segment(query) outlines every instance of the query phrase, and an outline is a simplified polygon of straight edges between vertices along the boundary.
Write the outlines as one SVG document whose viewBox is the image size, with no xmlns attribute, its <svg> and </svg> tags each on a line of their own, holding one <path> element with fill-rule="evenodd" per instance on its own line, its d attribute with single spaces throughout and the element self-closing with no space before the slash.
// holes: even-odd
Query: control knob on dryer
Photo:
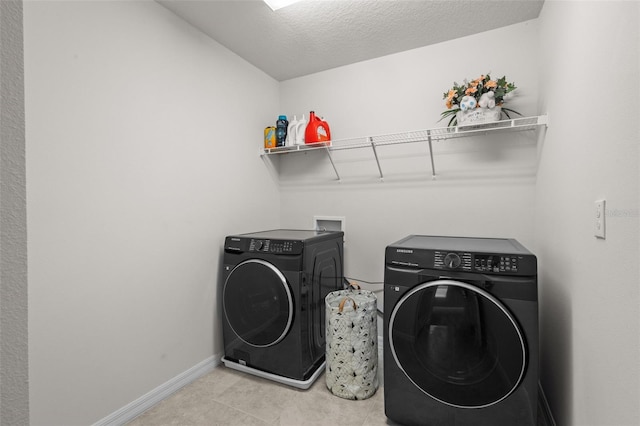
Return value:
<svg viewBox="0 0 640 426">
<path fill-rule="evenodd" d="M 257 240 L 255 243 L 255 248 L 258 252 L 259 251 L 264 247 L 264 242 L 260 240 Z"/>
<path fill-rule="evenodd" d="M 461 263 L 461 259 L 459 255 L 455 253 L 449 253 L 444 257 L 444 262 L 445 266 L 451 269 L 454 269 L 459 267 Z"/>
</svg>

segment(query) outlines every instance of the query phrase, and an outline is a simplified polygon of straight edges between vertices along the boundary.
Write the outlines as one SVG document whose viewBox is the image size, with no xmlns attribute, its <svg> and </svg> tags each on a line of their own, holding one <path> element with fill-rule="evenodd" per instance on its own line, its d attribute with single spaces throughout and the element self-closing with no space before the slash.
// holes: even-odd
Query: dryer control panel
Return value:
<svg viewBox="0 0 640 426">
<path fill-rule="evenodd" d="M 227 237 L 225 243 L 225 250 L 229 252 L 241 253 L 244 252 L 262 253 L 277 254 L 287 254 L 294 255 L 302 253 L 304 242 L 297 240 L 258 239 L 256 238 Z"/>
<path fill-rule="evenodd" d="M 302 243 L 298 241 L 278 240 L 274 240 L 268 239 L 264 240 L 258 239 L 250 239 L 249 252 L 256 252 L 278 253 L 287 254 L 293 254 L 300 251 Z"/>
</svg>

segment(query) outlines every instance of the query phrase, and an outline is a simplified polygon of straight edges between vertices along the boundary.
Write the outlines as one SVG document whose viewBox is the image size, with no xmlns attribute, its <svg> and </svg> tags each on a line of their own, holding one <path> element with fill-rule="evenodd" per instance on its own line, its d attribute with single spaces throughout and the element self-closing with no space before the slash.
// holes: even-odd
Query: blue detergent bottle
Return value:
<svg viewBox="0 0 640 426">
<path fill-rule="evenodd" d="M 287 136 L 288 122 L 286 115 L 280 115 L 276 123 L 276 146 L 279 147 L 285 146 L 286 136 Z"/>
</svg>

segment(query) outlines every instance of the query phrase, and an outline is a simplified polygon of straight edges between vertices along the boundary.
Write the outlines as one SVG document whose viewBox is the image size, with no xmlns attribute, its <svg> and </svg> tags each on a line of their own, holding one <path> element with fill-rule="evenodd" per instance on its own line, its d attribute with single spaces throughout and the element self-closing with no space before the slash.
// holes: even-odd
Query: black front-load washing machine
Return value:
<svg viewBox="0 0 640 426">
<path fill-rule="evenodd" d="M 447 237 L 412 235 L 386 247 L 385 256 L 384 291 L 384 395 L 385 413 L 388 418 L 404 425 L 447 426 L 537 426 L 538 359 L 537 261 L 535 256 L 514 239 Z"/>
<path fill-rule="evenodd" d="M 222 314 L 224 350 L 223 363 L 229 367 L 303 389 L 307 389 L 325 368 L 325 297 L 329 293 L 343 288 L 343 232 L 332 232 L 278 229 L 269 231 L 229 236 L 225 240 L 223 265 Z"/>
</svg>

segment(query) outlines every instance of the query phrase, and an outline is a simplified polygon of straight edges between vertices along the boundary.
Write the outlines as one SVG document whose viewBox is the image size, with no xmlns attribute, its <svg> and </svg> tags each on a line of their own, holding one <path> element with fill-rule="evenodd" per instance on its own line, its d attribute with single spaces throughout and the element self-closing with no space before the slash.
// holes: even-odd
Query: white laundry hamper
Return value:
<svg viewBox="0 0 640 426">
<path fill-rule="evenodd" d="M 327 387 L 335 395 L 342 398 L 354 400 L 360 400 L 369 398 L 375 393 L 378 387 L 378 377 L 377 372 L 378 362 L 377 313 L 377 297 L 370 291 L 357 288 L 331 292 L 325 297 L 326 313 L 326 363 L 325 374 Z"/>
</svg>

